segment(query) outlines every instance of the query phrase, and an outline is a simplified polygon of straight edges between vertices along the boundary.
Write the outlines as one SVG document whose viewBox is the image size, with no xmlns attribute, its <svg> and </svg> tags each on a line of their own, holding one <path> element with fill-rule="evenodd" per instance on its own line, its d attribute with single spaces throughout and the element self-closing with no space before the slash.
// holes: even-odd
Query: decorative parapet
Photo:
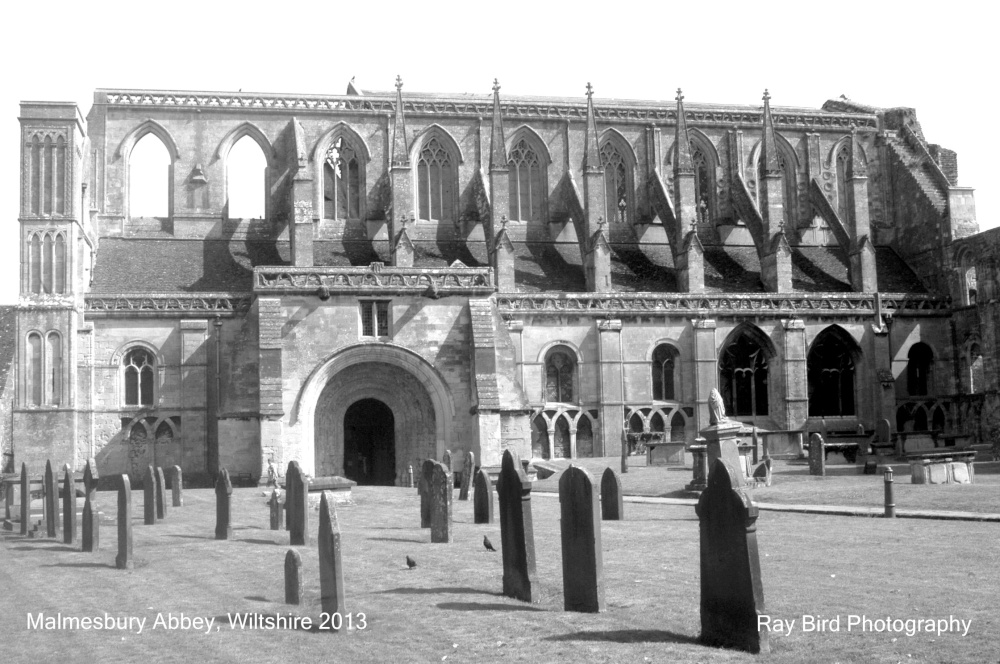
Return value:
<svg viewBox="0 0 1000 664">
<path fill-rule="evenodd" d="M 87 295 L 84 300 L 85 304 L 85 315 L 89 318 L 97 317 L 140 316 L 177 316 L 186 317 L 227 316 L 244 315 L 249 311 L 253 296 L 248 293 L 168 293 L 159 294 L 119 293 L 103 295 Z"/>
<path fill-rule="evenodd" d="M 386 267 L 379 263 L 374 263 L 367 267 L 254 267 L 254 291 L 259 294 L 310 294 L 322 292 L 324 296 L 338 294 L 361 295 L 424 295 L 434 298 L 456 295 L 471 296 L 489 296 L 494 292 L 492 267 L 479 268 L 457 267 L 430 269 L 395 267 Z"/>
<path fill-rule="evenodd" d="M 383 115 L 394 113 L 394 93 L 367 92 L 363 97 L 351 96 L 301 95 L 141 90 L 101 90 L 108 105 L 121 107 L 277 111 L 301 113 L 314 112 L 356 112 Z M 403 108 L 406 116 L 490 117 L 493 110 L 493 96 L 415 94 L 404 100 Z M 844 130 L 854 126 L 861 130 L 877 130 L 877 120 L 875 114 L 826 112 L 812 109 L 772 108 L 772 118 L 776 128 L 813 130 L 830 129 Z M 500 105 L 504 120 L 586 120 L 587 104 L 581 100 L 533 98 L 506 98 Z M 676 124 L 676 108 L 672 102 L 644 101 L 595 100 L 596 118 L 600 122 Z M 762 125 L 762 111 L 757 106 L 686 104 L 685 119 L 694 125 L 730 128 L 734 125 L 758 128 Z"/>
<path fill-rule="evenodd" d="M 499 313 L 506 315 L 531 314 L 564 314 L 606 316 L 664 314 L 689 315 L 693 314 L 712 315 L 726 314 L 775 315 L 871 316 L 875 314 L 875 296 L 870 294 L 826 293 L 805 293 L 792 296 L 773 294 L 710 295 L 677 293 L 639 293 L 623 295 L 565 294 L 513 294 L 501 293 L 496 296 Z M 883 294 L 881 296 L 883 313 L 930 315 L 945 314 L 950 311 L 950 299 L 931 296 L 907 294 Z"/>
</svg>

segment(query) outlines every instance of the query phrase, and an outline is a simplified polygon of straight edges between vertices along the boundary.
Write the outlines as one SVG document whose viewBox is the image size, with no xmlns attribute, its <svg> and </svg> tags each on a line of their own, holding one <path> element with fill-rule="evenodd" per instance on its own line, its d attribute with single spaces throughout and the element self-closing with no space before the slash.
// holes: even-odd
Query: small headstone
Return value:
<svg viewBox="0 0 1000 664">
<path fill-rule="evenodd" d="M 507 449 L 504 453 L 497 487 L 500 515 L 503 568 L 503 595 L 529 602 L 536 602 L 540 599 L 535 588 L 536 572 L 531 505 L 530 501 L 531 483 L 524 471 L 518 456 Z"/>
<path fill-rule="evenodd" d="M 958 461 L 960 462 L 952 462 L 950 465 L 952 476 L 956 484 L 971 484 L 973 476 L 970 472 L 971 464 L 966 462 Z"/>
<path fill-rule="evenodd" d="M 305 546 L 308 542 L 308 486 L 307 481 L 297 461 L 291 461 L 286 472 L 286 492 L 285 501 L 288 511 L 286 516 L 288 528 L 290 535 L 290 544 L 294 546 Z"/>
<path fill-rule="evenodd" d="M 277 488 L 275 488 L 268 503 L 270 511 L 270 530 L 281 530 L 283 526 L 283 518 L 284 514 L 283 505 Z"/>
<path fill-rule="evenodd" d="M 143 480 L 144 514 L 144 525 L 156 525 L 156 495 L 157 491 L 156 484 L 156 475 L 154 467 L 149 465 Z"/>
<path fill-rule="evenodd" d="M 92 458 L 87 461 L 84 472 L 85 501 L 82 518 L 82 551 L 91 552 L 99 550 L 99 518 L 95 518 L 95 505 L 98 476 L 96 460 Z"/>
<path fill-rule="evenodd" d="M 72 471 L 69 464 L 65 464 L 64 469 L 63 492 L 63 542 L 66 544 L 71 544 L 75 541 L 76 531 L 76 509 L 77 505 L 75 485 Z"/>
<path fill-rule="evenodd" d="M 876 429 L 876 437 L 879 444 L 888 444 L 891 440 L 891 425 L 888 419 L 882 419 L 877 422 Z"/>
<path fill-rule="evenodd" d="M 30 482 L 26 463 L 23 462 L 21 471 L 20 484 L 20 535 L 27 535 L 28 531 L 28 523 L 30 516 Z"/>
<path fill-rule="evenodd" d="M 592 477 L 586 470 L 571 464 L 559 480 L 560 520 L 562 552 L 564 595 L 564 611 L 599 612 L 605 610 L 601 537 L 600 497 Z"/>
<path fill-rule="evenodd" d="M 404 486 L 408 488 L 414 488 L 414 473 L 412 465 L 408 465 L 405 475 Z"/>
<path fill-rule="evenodd" d="M 612 468 L 608 467 L 602 475 L 600 496 L 601 506 L 601 516 L 603 520 L 624 520 L 623 499 L 621 481 L 620 477 L 616 474 Z"/>
<path fill-rule="evenodd" d="M 452 455 L 450 450 L 445 450 L 442 458 L 442 462 L 447 469 L 449 473 L 453 472 Z"/>
<path fill-rule="evenodd" d="M 46 522 L 46 537 L 56 537 L 58 533 L 59 512 L 58 489 L 51 465 L 51 461 L 47 461 L 44 479 L 44 514 Z"/>
<path fill-rule="evenodd" d="M 701 641 L 707 645 L 738 649 L 754 653 L 769 652 L 768 631 L 759 629 L 758 616 L 764 612 L 764 601 L 756 537 L 757 508 L 747 492 L 741 489 L 736 478 L 741 470 L 730 466 L 720 459 L 715 459 L 710 471 L 708 486 L 701 495 L 696 510 L 700 521 Z"/>
<path fill-rule="evenodd" d="M 321 611 L 331 616 L 336 613 L 345 614 L 344 584 L 343 569 L 341 557 L 341 535 L 336 513 L 335 500 L 333 491 L 323 491 L 320 504 L 320 516 L 318 540 L 321 595 Z"/>
<path fill-rule="evenodd" d="M 157 519 L 163 519 L 167 517 L 168 507 L 166 496 L 166 485 L 164 473 L 162 467 L 157 467 L 156 470 L 157 481 L 155 498 L 156 504 Z"/>
<path fill-rule="evenodd" d="M 418 489 L 421 499 L 420 507 L 421 511 L 421 528 L 431 528 L 431 478 L 435 461 L 432 459 L 426 459 L 422 465 Z"/>
<path fill-rule="evenodd" d="M 132 509 L 130 480 L 127 474 L 121 474 L 119 480 L 117 521 L 118 549 L 116 560 L 116 569 L 129 569 L 133 567 Z"/>
<path fill-rule="evenodd" d="M 172 506 L 177 507 L 183 506 L 183 474 L 180 466 L 173 466 L 172 481 Z"/>
<path fill-rule="evenodd" d="M 494 522 L 493 492 L 491 480 L 487 472 L 480 468 L 475 474 L 473 504 L 474 502 L 474 523 L 479 524 L 489 524 Z"/>
<path fill-rule="evenodd" d="M 302 562 L 300 554 L 294 549 L 289 549 L 286 555 L 284 564 L 285 584 L 285 604 L 300 605 L 302 593 Z"/>
<path fill-rule="evenodd" d="M 231 510 L 231 501 L 232 487 L 229 475 L 227 470 L 224 468 L 219 471 L 215 486 L 216 504 L 216 518 L 215 539 L 220 540 L 232 539 Z"/>
<path fill-rule="evenodd" d="M 462 477 L 459 500 L 468 500 L 474 472 L 475 456 L 471 450 L 464 455 L 464 467 L 462 473 Z"/>
<path fill-rule="evenodd" d="M 809 441 L 809 465 L 810 475 L 819 476 L 825 476 L 825 457 L 824 442 L 822 436 L 817 433 L 811 433 Z"/>
<path fill-rule="evenodd" d="M 431 533 L 431 543 L 449 543 L 453 542 L 452 527 L 453 477 L 444 464 L 433 462 L 430 485 Z"/>
</svg>

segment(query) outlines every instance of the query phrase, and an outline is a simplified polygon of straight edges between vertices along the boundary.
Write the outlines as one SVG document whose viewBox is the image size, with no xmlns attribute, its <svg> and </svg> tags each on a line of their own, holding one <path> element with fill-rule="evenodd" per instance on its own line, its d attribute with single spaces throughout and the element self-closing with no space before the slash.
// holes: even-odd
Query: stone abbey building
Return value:
<svg viewBox="0 0 1000 664">
<path fill-rule="evenodd" d="M 996 233 L 977 234 L 972 190 L 958 186 L 956 153 L 927 142 L 912 108 L 875 109 L 841 98 L 816 109 L 744 105 L 609 100 L 582 98 L 530 98 L 491 94 L 409 94 L 398 79 L 394 93 L 349 90 L 342 96 L 98 90 L 86 120 L 72 103 L 21 103 L 20 300 L 3 314 L 3 469 L 96 460 L 103 475 L 177 464 L 190 476 L 226 469 L 258 479 L 271 459 L 279 468 L 294 459 L 313 475 L 341 474 L 364 483 L 391 484 L 420 459 L 471 448 L 485 466 L 498 464 L 503 448 L 542 458 L 618 455 L 627 431 L 690 442 L 708 422 L 708 393 L 718 387 L 732 417 L 770 431 L 774 452 L 789 451 L 796 431 L 870 429 L 883 417 L 897 429 L 967 431 L 983 437 L 996 396 Z M 150 145 L 165 155 L 163 167 L 145 169 L 135 156 Z M 145 191 L 161 202 L 156 210 L 138 200 Z M 255 154 L 261 168 L 241 168 L 246 154 Z"/>
</svg>

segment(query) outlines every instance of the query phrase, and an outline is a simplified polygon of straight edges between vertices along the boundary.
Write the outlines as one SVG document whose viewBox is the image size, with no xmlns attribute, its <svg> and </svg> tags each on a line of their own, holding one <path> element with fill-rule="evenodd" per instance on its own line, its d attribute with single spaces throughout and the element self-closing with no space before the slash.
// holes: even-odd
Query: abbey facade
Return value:
<svg viewBox="0 0 1000 664">
<path fill-rule="evenodd" d="M 956 154 L 926 141 L 912 108 L 874 109 L 841 98 L 814 109 L 741 105 L 629 101 L 570 98 L 515 98 L 499 94 L 406 94 L 399 79 L 393 93 L 358 91 L 339 96 L 99 90 L 86 120 L 72 103 L 21 103 L 21 296 L 14 311 L 3 437 L 5 469 L 96 460 L 101 474 L 141 473 L 147 465 L 180 465 L 187 475 L 211 475 L 221 468 L 257 479 L 268 466 L 298 460 L 308 474 L 341 474 L 364 483 L 392 484 L 418 460 L 470 448 L 484 466 L 497 465 L 505 447 L 542 459 L 618 455 L 629 431 L 690 443 L 708 423 L 708 394 L 718 387 L 731 417 L 773 432 L 772 450 L 791 452 L 797 431 L 872 429 L 882 417 L 898 429 L 965 431 L 981 436 L 997 383 L 992 301 L 995 241 L 978 241 L 972 190 L 957 186 Z M 161 169 L 144 169 L 135 155 L 151 146 L 165 155 Z M 256 155 L 260 169 L 241 168 L 246 154 Z M 151 192 L 160 208 L 138 200 Z"/>
</svg>

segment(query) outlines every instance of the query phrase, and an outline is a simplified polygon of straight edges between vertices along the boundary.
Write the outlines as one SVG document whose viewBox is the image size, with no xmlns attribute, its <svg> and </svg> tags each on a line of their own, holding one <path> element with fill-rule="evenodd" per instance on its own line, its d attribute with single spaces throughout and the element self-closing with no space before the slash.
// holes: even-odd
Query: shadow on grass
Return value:
<svg viewBox="0 0 1000 664">
<path fill-rule="evenodd" d="M 466 587 L 450 587 L 428 588 L 401 587 L 395 589 L 380 591 L 374 594 L 400 594 L 405 595 L 428 594 L 480 594 L 494 596 L 498 595 L 492 592 L 474 588 Z"/>
<path fill-rule="evenodd" d="M 551 641 L 603 641 L 619 643 L 677 643 L 700 644 L 698 637 L 660 630 L 612 630 L 608 631 L 583 631 L 567 634 L 547 637 L 542 640 Z"/>
<path fill-rule="evenodd" d="M 269 602 L 271 601 L 262 596 L 248 596 L 244 597 L 244 599 L 252 601 L 265 602 Z"/>
<path fill-rule="evenodd" d="M 56 546 L 45 546 L 41 547 L 35 546 L 30 546 L 10 547 L 10 550 L 21 551 L 47 551 L 58 552 L 62 551 L 79 552 L 80 550 L 70 546 L 62 545 Z"/>
<path fill-rule="evenodd" d="M 394 542 L 417 543 L 427 543 L 425 539 L 413 539 L 399 538 L 377 537 L 366 538 L 370 541 L 390 541 Z"/>
<path fill-rule="evenodd" d="M 233 541 L 243 542 L 253 544 L 263 544 L 278 545 L 279 543 L 272 540 L 260 539 L 234 539 Z"/>
<path fill-rule="evenodd" d="M 171 534 L 169 537 L 190 539 L 203 540 L 215 541 L 215 536 L 199 536 L 191 535 L 175 534 Z"/>
<path fill-rule="evenodd" d="M 471 602 L 463 603 L 461 602 L 445 602 L 436 604 L 436 607 L 444 610 L 467 611 L 515 611 L 548 612 L 544 609 L 526 604 L 487 603 Z"/>
<path fill-rule="evenodd" d="M 41 565 L 40 567 L 63 567 L 86 568 L 107 568 L 116 569 L 116 564 L 94 563 L 91 562 L 87 563 L 82 562 L 80 563 L 61 563 L 45 565 Z"/>
</svg>

